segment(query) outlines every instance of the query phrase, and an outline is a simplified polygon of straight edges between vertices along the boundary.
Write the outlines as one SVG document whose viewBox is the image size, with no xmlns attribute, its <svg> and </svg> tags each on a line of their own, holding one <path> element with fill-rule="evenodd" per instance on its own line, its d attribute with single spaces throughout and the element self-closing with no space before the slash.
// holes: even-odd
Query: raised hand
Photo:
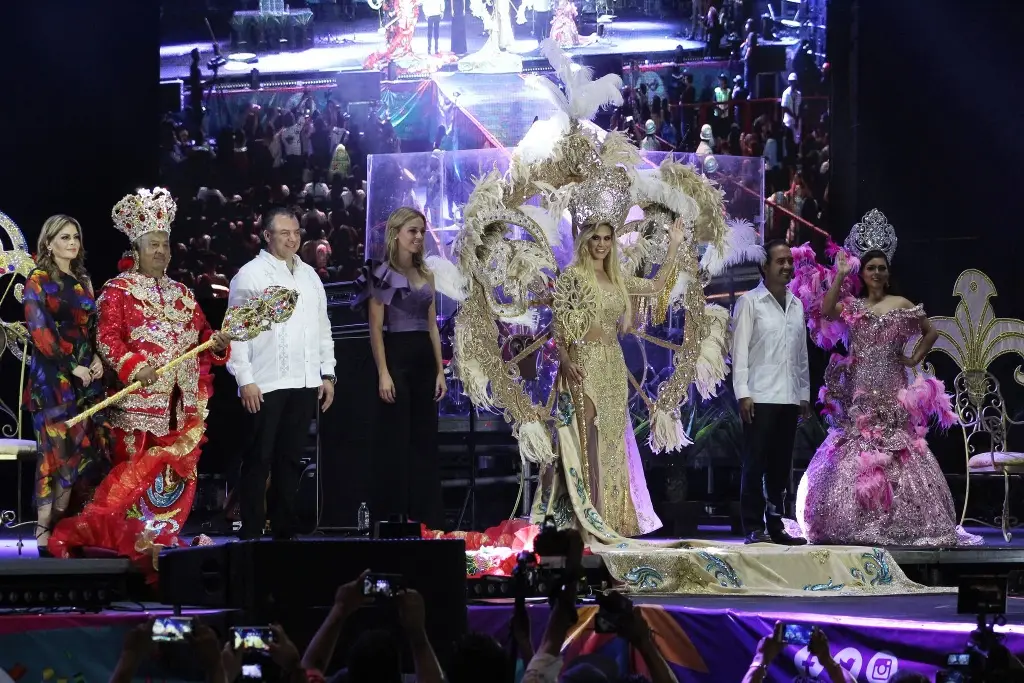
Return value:
<svg viewBox="0 0 1024 683">
<path fill-rule="evenodd" d="M 835 264 L 838 278 L 841 280 L 846 278 L 849 274 L 853 272 L 853 265 L 849 261 L 844 251 L 839 251 L 836 258 Z"/>
<path fill-rule="evenodd" d="M 669 245 L 673 247 L 678 247 L 681 243 L 685 234 L 685 224 L 682 218 L 676 218 L 669 230 Z"/>
</svg>

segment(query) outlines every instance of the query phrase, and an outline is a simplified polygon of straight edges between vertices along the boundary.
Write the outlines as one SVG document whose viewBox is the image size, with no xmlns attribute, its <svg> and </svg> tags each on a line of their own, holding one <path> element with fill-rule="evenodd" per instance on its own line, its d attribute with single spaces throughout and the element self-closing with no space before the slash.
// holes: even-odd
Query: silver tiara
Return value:
<svg viewBox="0 0 1024 683">
<path fill-rule="evenodd" d="M 845 241 L 844 246 L 847 251 L 859 258 L 869 251 L 876 250 L 883 252 L 888 261 L 892 261 L 897 245 L 897 239 L 894 229 L 888 222 L 884 214 L 877 209 L 873 209 L 862 217 L 861 222 L 854 225 Z"/>
</svg>

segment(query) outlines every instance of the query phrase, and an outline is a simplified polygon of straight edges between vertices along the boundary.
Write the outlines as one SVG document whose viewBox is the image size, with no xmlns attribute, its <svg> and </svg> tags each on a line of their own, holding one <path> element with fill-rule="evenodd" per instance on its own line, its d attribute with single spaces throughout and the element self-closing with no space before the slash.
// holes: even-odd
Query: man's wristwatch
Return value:
<svg viewBox="0 0 1024 683">
<path fill-rule="evenodd" d="M 322 380 L 327 380 L 331 381 L 332 384 L 336 385 L 337 379 L 335 375 L 331 374 L 321 375 Z"/>
</svg>

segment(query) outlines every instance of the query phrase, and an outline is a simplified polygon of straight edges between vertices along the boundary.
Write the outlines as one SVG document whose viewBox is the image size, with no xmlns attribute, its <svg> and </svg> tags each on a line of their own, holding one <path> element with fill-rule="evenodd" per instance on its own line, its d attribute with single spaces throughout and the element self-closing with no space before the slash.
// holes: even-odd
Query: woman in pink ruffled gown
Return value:
<svg viewBox="0 0 1024 683">
<path fill-rule="evenodd" d="M 957 524 L 953 500 L 941 469 L 925 441 L 931 416 L 946 428 L 957 421 L 941 381 L 919 375 L 908 383 L 907 368 L 919 365 L 938 337 L 921 306 L 889 293 L 889 263 L 883 251 L 869 251 L 861 256 L 861 283 L 867 293 L 862 299 L 843 295 L 851 290 L 845 278 L 856 270 L 843 251 L 837 252 L 835 277 L 816 313 L 825 319 L 814 333 L 827 344 L 830 332 L 845 327 L 849 356 L 834 355 L 826 372 L 821 398 L 834 426 L 810 463 L 798 490 L 797 513 L 803 533 L 812 543 L 883 546 L 944 546 L 980 544 L 981 539 L 963 531 Z M 923 336 L 912 357 L 903 356 L 907 340 L 919 331 Z M 813 283 L 797 283 L 797 289 L 821 289 L 822 278 Z"/>
</svg>

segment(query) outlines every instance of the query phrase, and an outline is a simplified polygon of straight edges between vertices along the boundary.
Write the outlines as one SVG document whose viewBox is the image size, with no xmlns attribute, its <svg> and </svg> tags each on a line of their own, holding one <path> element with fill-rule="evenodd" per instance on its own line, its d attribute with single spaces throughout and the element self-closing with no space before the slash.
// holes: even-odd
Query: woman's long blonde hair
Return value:
<svg viewBox="0 0 1024 683">
<path fill-rule="evenodd" d="M 574 263 L 582 268 L 590 277 L 594 277 L 594 265 L 588 249 L 588 243 L 591 238 L 601 226 L 607 227 L 611 232 L 611 247 L 603 262 L 605 272 L 612 284 L 619 288 L 624 298 L 626 307 L 621 326 L 623 332 L 628 331 L 632 325 L 632 306 L 621 270 L 621 264 L 618 252 L 618 245 L 614 229 L 610 224 L 602 222 L 594 224 L 584 225 L 577 236 L 574 245 Z"/>
<path fill-rule="evenodd" d="M 406 224 L 417 218 L 423 221 L 425 227 L 427 223 L 426 217 L 422 212 L 415 208 L 407 206 L 403 206 L 396 209 L 389 215 L 386 225 L 386 261 L 391 268 L 398 269 L 398 234 Z M 429 275 L 429 271 L 425 264 L 424 253 L 412 254 L 413 267 L 426 279 Z"/>
<path fill-rule="evenodd" d="M 69 269 L 74 277 L 86 287 L 91 290 L 91 282 L 87 271 L 84 265 L 85 255 L 83 232 L 77 220 L 67 215 L 58 214 L 50 217 L 43 224 L 37 243 L 37 267 L 47 273 L 51 279 L 59 281 L 63 274 L 53 257 L 50 244 L 66 226 L 71 225 L 76 229 L 80 242 L 79 254 L 71 261 Z"/>
</svg>

